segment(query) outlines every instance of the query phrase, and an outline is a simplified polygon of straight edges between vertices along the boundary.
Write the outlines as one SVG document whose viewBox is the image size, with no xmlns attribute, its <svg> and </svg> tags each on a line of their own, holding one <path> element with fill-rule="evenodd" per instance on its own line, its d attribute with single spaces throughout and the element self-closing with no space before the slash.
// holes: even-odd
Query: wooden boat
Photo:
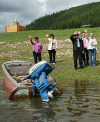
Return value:
<svg viewBox="0 0 100 122">
<path fill-rule="evenodd" d="M 35 64 L 29 63 L 31 62 L 21 61 L 16 60 L 14 61 L 10 61 L 3 64 L 2 63 L 3 75 L 3 79 L 4 87 L 6 91 L 7 97 L 10 99 L 14 98 L 18 97 L 16 98 L 20 97 L 20 98 L 33 96 L 33 93 L 32 82 L 28 79 L 19 83 L 18 84 L 18 80 L 20 80 L 24 78 L 28 75 L 29 75 L 29 69 Z M 47 77 L 47 81 L 48 83 L 52 83 L 54 85 L 57 92 L 55 93 L 60 94 L 62 93 L 62 91 L 61 89 L 52 78 L 49 74 Z"/>
</svg>

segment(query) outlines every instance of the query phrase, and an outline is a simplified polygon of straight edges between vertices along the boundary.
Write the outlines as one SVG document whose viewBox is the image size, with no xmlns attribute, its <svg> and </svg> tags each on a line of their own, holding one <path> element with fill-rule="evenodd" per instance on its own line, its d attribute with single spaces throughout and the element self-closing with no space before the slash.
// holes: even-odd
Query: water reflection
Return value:
<svg viewBox="0 0 100 122">
<path fill-rule="evenodd" d="M 50 99 L 50 101 L 48 102 L 41 102 L 41 99 L 38 97 L 36 97 L 32 99 L 31 103 L 31 107 L 36 110 L 33 112 L 33 118 L 37 119 L 39 121 L 43 121 L 47 122 L 48 121 L 52 121 L 53 120 L 54 121 L 55 120 L 55 116 L 56 114 L 53 109 L 54 105 L 53 107 L 52 103 L 54 100 L 54 104 L 58 98 L 57 96 L 55 99 Z"/>
<path fill-rule="evenodd" d="M 49 103 L 47 102 L 41 102 L 41 99 L 37 97 L 36 96 L 33 100 L 32 98 L 32 103 L 31 101 L 32 107 L 37 108 L 49 108 Z"/>
<path fill-rule="evenodd" d="M 30 98 L 20 99 L 14 99 L 13 101 L 9 101 L 6 96 L 3 87 L 2 78 L 0 78 L 0 121 L 5 122 L 6 120 L 9 122 L 19 122 L 17 121 L 25 122 L 29 122 L 33 121 L 40 122 L 78 122 L 85 122 L 83 121 L 90 122 L 95 122 L 93 121 L 99 122 L 100 120 L 100 83 L 98 82 L 80 81 L 66 82 L 61 83 L 64 84 L 61 86 L 63 90 L 63 94 L 60 96 L 56 96 L 48 102 L 41 102 L 41 98 L 39 97 Z M 7 117 L 8 119 L 8 120 L 6 119 Z M 16 117 L 16 121 L 15 119 Z"/>
<path fill-rule="evenodd" d="M 71 112 L 73 116 L 78 116 L 78 117 L 82 115 L 83 114 L 87 113 L 88 111 L 89 104 L 90 106 L 88 95 L 89 97 L 88 90 L 88 84 L 89 86 L 88 82 L 84 81 L 77 81 L 76 79 L 75 84 L 74 94 L 75 96 L 74 97 L 70 96 L 70 101 L 69 99 L 70 105 L 71 106 L 67 107 L 69 112 Z"/>
<path fill-rule="evenodd" d="M 81 102 L 85 103 L 84 102 L 88 103 L 89 101 L 89 97 L 88 99 L 89 93 L 89 88 L 88 90 L 89 86 L 89 83 L 85 81 L 75 81 L 75 95 L 79 103 L 83 103 Z"/>
</svg>

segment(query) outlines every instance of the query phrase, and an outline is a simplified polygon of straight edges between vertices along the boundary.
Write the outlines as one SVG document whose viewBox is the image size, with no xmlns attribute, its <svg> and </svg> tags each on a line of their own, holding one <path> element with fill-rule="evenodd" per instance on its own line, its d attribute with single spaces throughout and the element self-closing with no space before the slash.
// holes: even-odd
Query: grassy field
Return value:
<svg viewBox="0 0 100 122">
<path fill-rule="evenodd" d="M 33 38 L 37 36 L 40 38 L 40 42 L 42 42 L 44 50 L 42 55 L 42 59 L 47 61 L 49 60 L 47 48 L 48 47 L 48 43 L 45 40 L 45 35 L 53 33 L 58 41 L 58 48 L 56 58 L 56 65 L 55 63 L 56 68 L 51 74 L 54 79 L 59 82 L 68 82 L 76 80 L 83 80 L 96 81 L 100 81 L 100 28 L 88 28 L 88 36 L 90 32 L 93 32 L 96 39 L 97 39 L 98 43 L 97 63 L 97 66 L 95 67 L 84 67 L 84 70 L 80 71 L 82 70 L 79 69 L 75 71 L 73 65 L 73 61 L 72 48 L 72 44 L 70 40 L 69 39 L 70 35 L 76 30 L 80 30 L 82 33 L 83 29 L 81 28 L 78 29 L 64 30 L 35 30 L 22 32 L 14 33 L 0 33 L 0 65 L 1 67 L 2 63 L 12 60 L 23 60 L 31 62 L 35 63 L 34 62 L 32 52 L 32 46 L 28 38 L 29 34 L 32 35 Z M 2 67 L 0 70 L 0 76 L 2 76 Z"/>
</svg>

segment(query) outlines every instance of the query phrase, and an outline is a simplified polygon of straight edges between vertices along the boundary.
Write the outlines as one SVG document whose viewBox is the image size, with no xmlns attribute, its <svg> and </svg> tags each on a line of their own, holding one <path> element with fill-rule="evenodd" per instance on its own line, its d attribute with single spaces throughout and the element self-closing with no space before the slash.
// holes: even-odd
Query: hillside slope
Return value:
<svg viewBox="0 0 100 122">
<path fill-rule="evenodd" d="M 97 40 L 98 42 L 97 49 L 98 47 L 97 56 L 97 66 L 95 67 L 84 67 L 84 70 L 81 71 L 79 68 L 76 72 L 76 70 L 74 70 L 73 54 L 72 45 L 71 41 L 69 40 L 70 36 L 75 30 L 83 32 L 83 28 L 71 29 L 68 30 L 70 31 L 62 30 L 38 30 L 24 31 L 18 32 L 4 33 L 0 33 L 0 76 L 2 76 L 2 66 L 1 68 L 2 63 L 13 60 L 20 60 L 32 62 L 34 63 L 34 60 L 32 52 L 33 47 L 32 46 L 29 40 L 28 36 L 31 35 L 33 39 L 38 36 L 43 46 L 43 49 L 42 60 L 47 61 L 49 61 L 48 47 L 48 43 L 45 39 L 45 35 L 48 34 L 50 35 L 52 33 L 54 34 L 56 39 L 57 39 L 58 44 L 58 48 L 56 54 L 56 62 L 55 66 L 56 68 L 51 74 L 52 77 L 58 82 L 63 84 L 67 84 L 68 82 L 77 80 L 87 81 L 87 80 L 96 82 L 99 81 L 100 81 L 100 27 L 98 28 L 87 28 L 88 33 L 88 37 L 91 32 L 95 33 L 94 34 L 94 36 Z M 81 37 L 83 36 L 81 35 L 80 35 Z"/>
<path fill-rule="evenodd" d="M 27 30 L 41 30 L 46 29 L 44 30 L 51 29 L 59 29 L 74 28 L 79 28 L 83 25 L 88 24 L 92 24 L 96 26 L 96 27 L 100 26 L 100 2 L 95 2 L 97 3 L 92 3 L 76 7 L 71 8 L 67 10 L 59 11 L 61 12 L 50 14 L 52 15 L 47 15 L 36 20 L 32 22 L 28 25 L 26 26 Z"/>
</svg>

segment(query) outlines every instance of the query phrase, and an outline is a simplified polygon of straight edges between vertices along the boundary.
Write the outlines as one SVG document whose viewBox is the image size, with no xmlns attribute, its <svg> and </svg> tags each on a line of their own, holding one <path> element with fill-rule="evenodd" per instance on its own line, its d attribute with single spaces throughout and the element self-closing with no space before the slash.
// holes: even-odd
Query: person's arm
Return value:
<svg viewBox="0 0 100 122">
<path fill-rule="evenodd" d="M 95 39 L 94 39 L 95 41 L 91 44 L 94 46 L 98 45 L 97 44 L 97 40 Z"/>
<path fill-rule="evenodd" d="M 57 39 L 56 41 L 56 52 L 57 50 Z"/>
<path fill-rule="evenodd" d="M 41 53 L 43 53 L 43 47 L 41 43 Z"/>
<path fill-rule="evenodd" d="M 84 55 L 84 47 L 83 40 L 81 38 L 82 44 L 82 52 Z"/>
<path fill-rule="evenodd" d="M 70 37 L 70 38 L 73 43 L 74 40 L 74 36 L 76 35 L 72 34 Z"/>
<path fill-rule="evenodd" d="M 32 45 L 34 45 L 34 42 L 32 40 L 32 36 L 30 35 L 29 34 L 29 38 Z"/>
<path fill-rule="evenodd" d="M 87 34 L 87 30 L 84 29 L 86 39 L 89 41 L 89 38 Z"/>
<path fill-rule="evenodd" d="M 48 34 L 46 34 L 46 41 L 50 42 L 49 41 L 48 38 Z"/>
<path fill-rule="evenodd" d="M 87 38 L 86 40 L 87 50 L 89 45 L 89 40 Z"/>
<path fill-rule="evenodd" d="M 89 38 L 86 32 L 86 36 L 85 34 L 87 40 L 89 41 Z"/>
</svg>

